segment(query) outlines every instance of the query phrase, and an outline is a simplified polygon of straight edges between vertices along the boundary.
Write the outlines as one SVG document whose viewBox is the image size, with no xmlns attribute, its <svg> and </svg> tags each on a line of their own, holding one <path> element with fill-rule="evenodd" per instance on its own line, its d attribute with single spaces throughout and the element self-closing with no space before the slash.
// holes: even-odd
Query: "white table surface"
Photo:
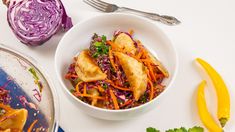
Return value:
<svg viewBox="0 0 235 132">
<path fill-rule="evenodd" d="M 85 132 L 145 132 L 145 128 L 151 126 L 164 130 L 169 128 L 185 126 L 190 127 L 197 125 L 202 125 L 197 114 L 195 98 L 195 88 L 202 79 L 193 64 L 193 60 L 197 57 L 202 57 L 213 65 L 223 77 L 229 88 L 231 99 L 231 119 L 225 127 L 226 132 L 235 132 L 235 73 L 235 14 L 235 0 L 158 0 L 149 0 L 145 1 L 139 0 L 121 0 L 117 1 L 111 0 L 106 1 L 138 9 L 172 15 L 177 17 L 182 21 L 181 25 L 172 27 L 161 24 L 157 21 L 156 23 L 168 36 L 177 49 L 179 57 L 180 68 L 176 79 L 173 85 L 166 95 L 170 97 L 164 99 L 157 108 L 136 119 L 124 121 L 106 121 L 92 118 L 83 113 L 68 100 L 62 91 L 54 70 L 54 54 L 59 41 L 64 34 L 56 35 L 50 40 L 42 46 L 34 48 L 28 47 L 20 43 L 9 28 L 6 18 L 6 7 L 0 3 L 0 42 L 26 54 L 37 60 L 49 74 L 56 85 L 60 101 L 60 124 L 66 132 L 76 132 L 80 131 Z M 99 13 L 101 13 L 87 5 L 80 0 L 61 0 L 63 1 L 68 13 L 72 18 L 74 24 Z M 215 117 L 216 109 L 216 97 L 212 94 L 208 94 L 208 104 Z"/>
</svg>

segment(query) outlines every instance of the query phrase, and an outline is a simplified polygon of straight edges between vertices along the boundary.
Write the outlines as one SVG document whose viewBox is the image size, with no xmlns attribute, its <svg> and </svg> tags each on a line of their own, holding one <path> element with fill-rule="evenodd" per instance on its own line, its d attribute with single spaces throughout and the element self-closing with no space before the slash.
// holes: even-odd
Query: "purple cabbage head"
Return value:
<svg viewBox="0 0 235 132">
<path fill-rule="evenodd" d="M 10 0 L 9 4 L 8 5 L 7 17 L 9 25 L 16 36 L 21 42 L 27 45 L 34 46 L 40 45 L 47 41 L 48 40 L 55 34 L 60 30 L 66 31 L 72 27 L 72 23 L 71 18 L 67 16 L 66 12 L 62 3 L 60 0 Z"/>
</svg>

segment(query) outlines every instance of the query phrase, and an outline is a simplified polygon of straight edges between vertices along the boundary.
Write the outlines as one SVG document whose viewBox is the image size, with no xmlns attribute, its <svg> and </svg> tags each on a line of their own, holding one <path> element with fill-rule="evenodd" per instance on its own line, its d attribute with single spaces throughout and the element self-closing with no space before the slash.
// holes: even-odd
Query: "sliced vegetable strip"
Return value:
<svg viewBox="0 0 235 132">
<path fill-rule="evenodd" d="M 143 54 L 143 52 L 139 52 L 136 56 L 136 58 L 140 59 Z"/>
<path fill-rule="evenodd" d="M 104 88 L 103 88 L 99 85 L 97 85 L 97 87 L 100 92 L 104 92 L 105 91 Z"/>
<path fill-rule="evenodd" d="M 112 49 L 116 50 L 117 49 L 115 45 L 112 41 L 106 41 L 107 44 L 111 46 Z"/>
<path fill-rule="evenodd" d="M 79 76 L 72 74 L 67 74 L 66 73 L 65 78 L 69 79 L 70 78 L 77 78 Z"/>
<path fill-rule="evenodd" d="M 84 86 L 83 91 L 84 89 L 83 94 L 84 95 L 86 95 L 87 94 L 86 83 L 84 83 Z"/>
<path fill-rule="evenodd" d="M 115 65 L 113 59 L 112 50 L 113 49 L 109 48 L 109 57 L 111 64 L 115 71 L 116 73 L 117 71 L 117 69 Z"/>
<path fill-rule="evenodd" d="M 113 101 L 114 107 L 116 110 L 120 108 L 119 107 L 117 99 L 112 90 L 111 88 L 110 90 L 109 90 L 112 101 Z"/>
<path fill-rule="evenodd" d="M 80 82 L 78 82 L 75 88 L 76 92 L 79 92 L 79 85 L 83 83 L 81 80 Z"/>
<path fill-rule="evenodd" d="M 131 100 L 126 101 L 125 103 L 120 106 L 121 108 L 126 106 L 132 103 L 134 101 L 130 99 Z"/>
<path fill-rule="evenodd" d="M 148 63 L 147 62 L 147 66 L 149 70 L 149 73 L 153 82 L 157 81 L 156 80 L 156 78 L 152 68 L 150 64 Z"/>
<path fill-rule="evenodd" d="M 0 108 L 5 110 L 6 111 L 11 111 L 13 109 L 9 106 L 5 105 L 1 103 L 0 104 Z"/>
<path fill-rule="evenodd" d="M 33 122 L 28 129 L 27 132 L 32 132 L 33 129 L 35 125 L 38 121 L 39 120 L 34 120 Z"/>
<path fill-rule="evenodd" d="M 116 85 L 110 80 L 106 79 L 106 81 L 110 83 L 110 85 L 117 89 L 125 91 L 133 91 L 129 88 L 126 88 L 120 87 Z"/>
<path fill-rule="evenodd" d="M 133 91 L 129 88 L 124 88 L 117 86 L 113 84 L 111 84 L 114 88 L 125 91 Z"/>
<path fill-rule="evenodd" d="M 148 83 L 150 84 L 150 95 L 149 99 L 152 100 L 153 98 L 154 90 L 152 82 L 149 80 L 148 79 Z"/>
</svg>

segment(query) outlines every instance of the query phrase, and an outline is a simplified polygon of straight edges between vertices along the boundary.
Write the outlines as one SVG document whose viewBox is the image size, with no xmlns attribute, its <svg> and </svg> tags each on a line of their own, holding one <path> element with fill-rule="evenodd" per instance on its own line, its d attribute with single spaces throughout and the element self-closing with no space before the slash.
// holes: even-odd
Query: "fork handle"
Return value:
<svg viewBox="0 0 235 132">
<path fill-rule="evenodd" d="M 181 23 L 179 20 L 174 17 L 165 15 L 160 15 L 155 13 L 151 13 L 142 11 L 129 8 L 125 7 L 119 7 L 117 11 L 122 12 L 128 12 L 138 15 L 148 18 L 155 21 L 160 21 L 162 23 L 169 25 L 177 25 Z"/>
</svg>

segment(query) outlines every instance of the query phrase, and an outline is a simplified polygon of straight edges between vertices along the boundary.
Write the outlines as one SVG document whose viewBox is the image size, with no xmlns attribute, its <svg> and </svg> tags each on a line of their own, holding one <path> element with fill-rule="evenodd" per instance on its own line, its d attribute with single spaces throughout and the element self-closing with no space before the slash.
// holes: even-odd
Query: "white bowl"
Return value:
<svg viewBox="0 0 235 132">
<path fill-rule="evenodd" d="M 81 22 L 77 24 L 70 30 L 66 33 L 60 42 L 57 48 L 55 58 L 55 69 L 59 80 L 62 86 L 64 92 L 67 96 L 73 103 L 87 114 L 97 118 L 111 120 L 123 120 L 133 118 L 146 112 L 154 108 L 159 107 L 160 100 L 159 99 L 167 95 L 166 93 L 172 84 L 177 72 L 178 66 L 178 61 L 176 51 L 174 47 L 170 41 L 164 33 L 152 22 L 144 18 L 136 16 L 117 13 L 119 14 L 108 14 L 96 16 Z M 94 33 L 98 33 L 100 35 L 106 35 L 108 39 L 112 37 L 113 32 L 118 29 L 125 31 L 129 29 L 134 29 L 134 38 L 141 40 L 145 47 L 149 49 L 151 53 L 159 59 L 168 70 L 170 74 L 170 77 L 164 81 L 166 88 L 160 95 L 151 101 L 147 103 L 137 107 L 123 110 L 109 110 L 95 107 L 85 103 L 78 99 L 70 93 L 69 89 L 73 88 L 69 81 L 64 78 L 65 75 L 69 66 L 72 62 L 73 57 L 74 57 L 82 50 L 89 47 L 91 38 Z"/>
</svg>

